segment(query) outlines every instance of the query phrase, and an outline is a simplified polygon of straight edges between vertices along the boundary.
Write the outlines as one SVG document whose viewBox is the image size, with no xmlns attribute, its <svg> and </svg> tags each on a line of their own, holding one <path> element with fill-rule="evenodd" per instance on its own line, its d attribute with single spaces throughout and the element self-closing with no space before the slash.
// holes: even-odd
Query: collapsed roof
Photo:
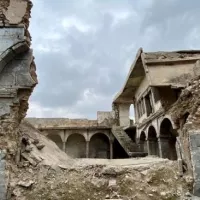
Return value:
<svg viewBox="0 0 200 200">
<path fill-rule="evenodd" d="M 143 52 L 143 48 L 140 48 L 137 53 L 134 61 L 130 69 L 124 85 L 120 91 L 116 96 L 113 101 L 113 103 L 133 103 L 135 92 L 146 75 L 150 86 L 168 86 L 181 87 L 186 84 L 188 78 L 190 78 L 190 73 L 187 71 L 190 70 L 191 72 L 191 63 L 193 67 L 196 62 L 200 59 L 200 50 L 186 50 L 166 52 L 163 51 L 159 52 Z M 171 70 L 173 70 L 173 74 L 177 75 L 177 77 L 171 77 L 171 78 L 167 77 L 167 82 L 166 80 L 160 81 L 162 80 L 154 80 L 155 76 L 155 71 L 159 69 L 158 67 L 159 65 L 162 69 L 166 69 L 161 76 L 165 76 L 165 71 L 167 70 L 169 71 L 167 67 L 176 65 L 176 66 L 184 64 L 184 68 L 187 64 L 189 69 L 184 71 L 186 72 L 178 72 L 174 73 L 174 68 L 171 67 Z M 154 68 L 154 73 L 150 71 Z M 178 78 L 183 75 L 182 79 Z M 192 71 L 191 73 L 193 73 L 193 69 Z M 189 77 L 188 76 L 189 73 Z"/>
</svg>

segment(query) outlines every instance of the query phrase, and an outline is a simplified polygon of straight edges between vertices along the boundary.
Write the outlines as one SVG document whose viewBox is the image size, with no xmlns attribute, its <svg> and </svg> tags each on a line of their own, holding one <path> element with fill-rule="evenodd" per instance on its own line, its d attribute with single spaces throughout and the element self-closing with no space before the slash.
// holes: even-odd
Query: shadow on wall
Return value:
<svg viewBox="0 0 200 200">
<path fill-rule="evenodd" d="M 106 135 L 99 133 L 96 134 L 91 137 L 90 142 L 89 148 L 90 146 L 89 157 L 92 158 L 107 158 L 105 159 L 109 158 L 110 154 L 110 143 L 108 137 Z"/>
<path fill-rule="evenodd" d="M 86 142 L 84 136 L 79 134 L 73 134 L 69 136 L 66 143 L 66 153 L 70 156 L 74 158 L 85 158 L 86 156 Z"/>
<path fill-rule="evenodd" d="M 54 142 L 55 142 L 58 147 L 62 150 L 62 148 L 63 144 L 60 136 L 56 134 L 50 134 L 46 136 L 48 137 L 48 138 Z"/>
<path fill-rule="evenodd" d="M 171 122 L 168 118 L 165 118 L 162 122 L 160 128 L 160 133 L 161 145 L 161 149 L 163 156 L 163 158 L 167 158 L 171 160 L 177 160 L 176 145 L 176 138 L 178 134 L 177 133 L 173 128 Z"/>
</svg>

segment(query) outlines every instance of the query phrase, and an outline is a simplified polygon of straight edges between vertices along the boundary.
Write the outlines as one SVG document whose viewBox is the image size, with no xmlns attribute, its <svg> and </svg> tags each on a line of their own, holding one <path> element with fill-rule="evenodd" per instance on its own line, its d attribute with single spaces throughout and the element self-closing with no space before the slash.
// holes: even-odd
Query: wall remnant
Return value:
<svg viewBox="0 0 200 200">
<path fill-rule="evenodd" d="M 36 69 L 33 54 L 30 48 L 31 37 L 28 31 L 29 21 L 32 4 L 30 0 L 0 0 L 0 76 L 0 196 L 0 200 L 9 199 L 8 191 L 10 187 L 11 166 L 15 166 L 15 162 L 19 162 L 19 151 L 21 134 L 19 127 L 21 120 L 26 116 L 26 112 L 28 108 L 28 100 L 37 82 Z"/>
<path fill-rule="evenodd" d="M 193 194 L 196 196 L 200 196 L 200 164 L 200 133 L 199 131 L 195 133 L 191 131 L 189 133 L 190 144 L 191 160 L 193 168 L 194 185 L 193 186 Z"/>
</svg>

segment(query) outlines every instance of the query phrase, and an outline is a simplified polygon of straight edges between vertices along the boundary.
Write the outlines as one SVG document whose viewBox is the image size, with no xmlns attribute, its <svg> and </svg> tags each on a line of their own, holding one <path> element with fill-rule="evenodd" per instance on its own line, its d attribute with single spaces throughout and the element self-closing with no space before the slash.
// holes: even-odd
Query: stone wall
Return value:
<svg viewBox="0 0 200 200">
<path fill-rule="evenodd" d="M 5 200 L 6 198 L 7 185 L 6 184 L 6 171 L 5 158 L 6 152 L 2 150 L 0 150 L 0 198 L 1 200 Z"/>
<path fill-rule="evenodd" d="M 189 135 L 190 147 L 191 156 L 191 160 L 193 168 L 194 183 L 193 188 L 193 192 L 195 196 L 199 196 L 200 198 L 200 132 L 199 130 L 195 132 L 193 131 L 191 131 Z"/>
<path fill-rule="evenodd" d="M 196 188 L 195 184 L 199 185 L 199 175 L 200 177 L 199 171 L 200 161 L 198 157 L 199 146 L 198 139 L 200 135 L 200 93 L 200 77 L 198 76 L 194 78 L 189 82 L 188 81 L 188 86 L 183 90 L 178 100 L 177 101 L 168 112 L 172 117 L 173 121 L 174 121 L 177 128 L 179 134 L 181 157 L 183 160 L 183 170 L 187 173 L 193 175 L 194 179 L 194 183 L 195 183 L 193 188 L 195 193 L 199 195 L 199 190 L 194 189 Z"/>
<path fill-rule="evenodd" d="M 115 118 L 113 110 L 112 112 L 108 112 L 98 111 L 97 114 L 97 121 L 99 126 L 106 126 L 110 127 L 112 126 L 114 122 L 114 116 Z"/>
<path fill-rule="evenodd" d="M 29 0 L 0 0 L 0 172 L 0 199 L 7 199 L 7 189 L 9 186 L 8 177 L 10 177 L 11 168 L 12 164 L 19 161 L 19 155 L 18 155 L 21 137 L 21 133 L 19 129 L 19 125 L 22 119 L 26 116 L 26 112 L 28 108 L 28 100 L 34 87 L 37 83 L 37 77 L 35 71 L 36 71 L 33 54 L 30 45 L 31 38 L 28 31 L 30 12 L 32 4 Z"/>
</svg>

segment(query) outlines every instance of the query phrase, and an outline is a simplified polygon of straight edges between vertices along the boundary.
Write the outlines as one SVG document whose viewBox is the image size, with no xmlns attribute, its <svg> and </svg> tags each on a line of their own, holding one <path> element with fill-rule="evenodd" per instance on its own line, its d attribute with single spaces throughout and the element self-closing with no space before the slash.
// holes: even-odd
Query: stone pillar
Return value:
<svg viewBox="0 0 200 200">
<path fill-rule="evenodd" d="M 86 158 L 89 158 L 89 141 L 86 141 Z"/>
<path fill-rule="evenodd" d="M 140 146 L 140 151 L 143 152 L 144 152 L 144 141 L 141 140 L 139 144 Z"/>
<path fill-rule="evenodd" d="M 167 137 L 160 137 L 158 138 L 159 148 L 159 154 L 161 158 L 169 158 L 170 154 L 169 142 L 169 138 Z"/>
<path fill-rule="evenodd" d="M 0 199 L 2 200 L 6 200 L 7 186 L 8 180 L 6 180 L 6 160 L 5 162 L 6 151 L 4 150 L 0 150 Z"/>
<path fill-rule="evenodd" d="M 110 140 L 110 159 L 113 159 L 113 142 L 114 141 Z"/>
<path fill-rule="evenodd" d="M 144 149 L 143 147 L 144 152 L 148 152 L 147 145 L 147 140 L 145 140 L 143 146 L 144 144 Z"/>
<path fill-rule="evenodd" d="M 148 139 L 147 141 L 147 151 L 148 155 L 151 155 L 150 144 Z"/>
<path fill-rule="evenodd" d="M 66 149 L 66 142 L 62 142 L 62 149 L 65 153 Z"/>
<path fill-rule="evenodd" d="M 193 194 L 196 196 L 200 197 L 200 172 L 199 168 L 200 164 L 200 132 L 199 130 L 197 131 L 191 131 L 188 133 L 189 137 L 189 144 L 191 159 L 192 168 L 193 172 L 194 183 L 193 184 Z"/>
<path fill-rule="evenodd" d="M 148 155 L 157 155 L 157 141 L 153 139 L 148 139 L 147 141 L 147 145 Z"/>
</svg>

